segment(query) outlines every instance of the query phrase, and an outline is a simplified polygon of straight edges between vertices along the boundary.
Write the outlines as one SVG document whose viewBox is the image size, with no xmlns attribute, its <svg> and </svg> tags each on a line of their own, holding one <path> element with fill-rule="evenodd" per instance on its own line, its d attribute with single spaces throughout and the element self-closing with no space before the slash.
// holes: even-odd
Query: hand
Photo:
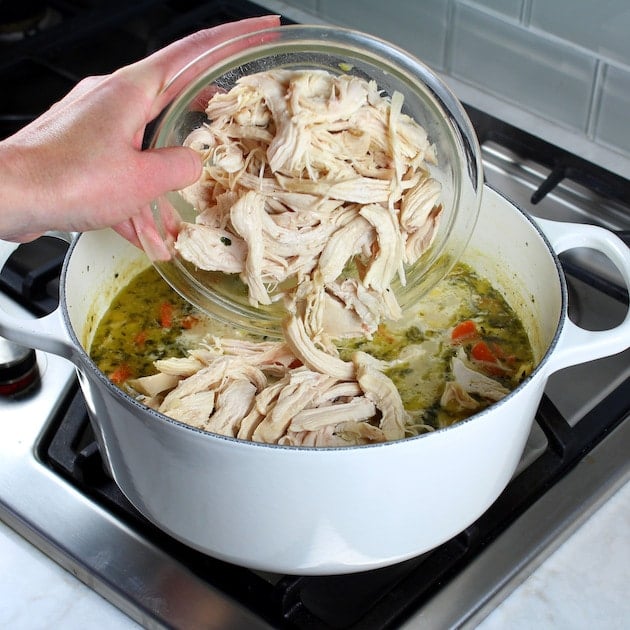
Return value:
<svg viewBox="0 0 630 630">
<path fill-rule="evenodd" d="M 144 59 L 108 75 L 84 79 L 65 97 L 40 117 L 0 144 L 0 238 L 22 242 L 32 240 L 48 230 L 78 232 L 111 226 L 132 243 L 139 245 L 136 229 L 155 233 L 149 202 L 165 192 L 182 188 L 196 181 L 201 173 L 201 162 L 198 153 L 184 147 L 178 147 L 141 151 L 145 127 L 199 71 L 198 67 L 190 67 L 169 85 L 169 80 L 186 65 L 211 48 L 234 37 L 278 25 L 278 16 L 266 16 L 227 24 L 201 31 L 172 44 Z M 253 43 L 257 40 L 253 37 L 239 44 L 240 49 Z M 237 50 L 231 47 L 221 55 L 231 54 Z M 206 66 L 217 58 L 203 60 Z"/>
</svg>

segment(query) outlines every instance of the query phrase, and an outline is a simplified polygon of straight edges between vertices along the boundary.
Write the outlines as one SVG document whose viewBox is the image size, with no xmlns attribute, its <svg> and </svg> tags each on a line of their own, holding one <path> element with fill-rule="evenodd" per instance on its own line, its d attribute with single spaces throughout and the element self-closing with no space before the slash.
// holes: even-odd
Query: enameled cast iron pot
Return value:
<svg viewBox="0 0 630 630">
<path fill-rule="evenodd" d="M 391 564 L 419 554 L 446 541 L 476 520 L 495 500 L 508 483 L 521 457 L 548 376 L 565 367 L 622 351 L 630 345 L 630 313 L 616 329 L 594 333 L 576 327 L 567 317 L 567 291 L 556 253 L 584 246 L 603 252 L 620 270 L 626 285 L 630 286 L 630 250 L 616 237 L 600 228 L 533 220 L 496 193 L 486 187 L 479 222 L 463 258 L 502 291 L 524 321 L 540 363 L 529 378 L 503 400 L 467 420 L 437 432 L 382 445 L 327 449 L 270 446 L 204 433 L 170 419 L 142 405 L 111 384 L 90 359 L 86 351 L 96 322 L 115 293 L 146 262 L 145 256 L 110 230 L 83 234 L 72 243 L 62 273 L 60 306 L 53 314 L 38 320 L 17 319 L 1 313 L 0 333 L 11 340 L 66 357 L 75 364 L 93 424 L 116 483 L 137 509 L 164 531 L 187 544 L 217 558 L 258 569 L 293 574 L 332 574 L 360 571 Z M 16 245 L 1 243 L 2 263 Z"/>
</svg>

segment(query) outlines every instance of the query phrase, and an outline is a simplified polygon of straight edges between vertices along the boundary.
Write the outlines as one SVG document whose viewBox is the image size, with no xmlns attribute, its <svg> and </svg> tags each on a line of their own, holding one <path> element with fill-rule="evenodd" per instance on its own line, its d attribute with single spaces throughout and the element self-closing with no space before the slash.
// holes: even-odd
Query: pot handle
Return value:
<svg viewBox="0 0 630 630">
<path fill-rule="evenodd" d="M 55 354 L 70 360 L 74 358 L 76 351 L 74 345 L 67 332 L 64 323 L 61 307 L 59 305 L 55 311 L 41 318 L 30 318 L 13 316 L 0 307 L 0 335 L 17 344 Z M 0 240 L 0 269 L 2 269 L 10 256 L 18 247 L 19 243 Z M 60 238 L 70 243 L 73 236 L 67 233 L 55 232 L 50 232 L 45 235 Z"/>
<path fill-rule="evenodd" d="M 616 354 L 630 347 L 630 308 L 623 321 L 616 327 L 602 331 L 589 331 L 576 325 L 566 316 L 557 347 L 549 358 L 549 368 L 553 371 L 592 360 Z M 591 248 L 605 255 L 618 269 L 630 293 L 630 249 L 620 238 L 610 231 L 598 226 L 546 220 L 535 217 L 535 221 L 548 239 L 556 254 L 579 247 Z"/>
</svg>

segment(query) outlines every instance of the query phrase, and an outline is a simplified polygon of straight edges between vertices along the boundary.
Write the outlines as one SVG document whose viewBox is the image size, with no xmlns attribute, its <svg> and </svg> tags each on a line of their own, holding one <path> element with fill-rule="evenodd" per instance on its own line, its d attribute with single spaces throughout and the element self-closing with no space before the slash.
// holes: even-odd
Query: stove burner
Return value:
<svg viewBox="0 0 630 630">
<path fill-rule="evenodd" d="M 39 370 L 37 365 L 36 354 L 34 350 L 20 346 L 0 337 L 0 396 L 11 396 L 24 393 L 39 381 Z"/>
<path fill-rule="evenodd" d="M 31 242 L 21 244 L 11 255 L 0 272 L 0 290 L 11 296 L 14 300 L 36 315 L 45 315 L 53 311 L 58 304 L 59 288 L 59 277 L 68 246 L 66 242 L 51 236 L 43 236 Z"/>
</svg>

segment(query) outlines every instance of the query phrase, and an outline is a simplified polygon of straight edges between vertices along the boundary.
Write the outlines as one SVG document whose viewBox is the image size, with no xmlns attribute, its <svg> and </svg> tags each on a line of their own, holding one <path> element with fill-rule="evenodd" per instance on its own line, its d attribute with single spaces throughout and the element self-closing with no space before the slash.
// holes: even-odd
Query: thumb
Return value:
<svg viewBox="0 0 630 630">
<path fill-rule="evenodd" d="M 168 147 L 143 151 L 141 159 L 141 171 L 147 193 L 151 199 L 169 191 L 181 189 L 195 182 L 201 176 L 202 166 L 202 161 L 199 153 L 187 147 Z"/>
</svg>

